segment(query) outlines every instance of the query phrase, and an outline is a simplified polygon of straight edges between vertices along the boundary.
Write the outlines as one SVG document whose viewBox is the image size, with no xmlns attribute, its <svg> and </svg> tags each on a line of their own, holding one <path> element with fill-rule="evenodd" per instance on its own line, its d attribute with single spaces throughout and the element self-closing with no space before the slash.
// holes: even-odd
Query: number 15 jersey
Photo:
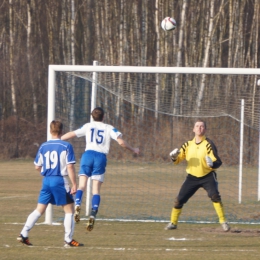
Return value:
<svg viewBox="0 0 260 260">
<path fill-rule="evenodd" d="M 86 146 L 85 151 L 90 150 L 106 154 L 108 154 L 110 147 L 110 142 L 111 138 L 115 140 L 121 135 L 122 135 L 117 129 L 110 125 L 100 122 L 95 121 L 93 122 L 87 123 L 81 127 L 81 128 L 74 131 L 74 132 L 78 138 L 79 137 L 85 136 L 86 138 Z"/>
</svg>

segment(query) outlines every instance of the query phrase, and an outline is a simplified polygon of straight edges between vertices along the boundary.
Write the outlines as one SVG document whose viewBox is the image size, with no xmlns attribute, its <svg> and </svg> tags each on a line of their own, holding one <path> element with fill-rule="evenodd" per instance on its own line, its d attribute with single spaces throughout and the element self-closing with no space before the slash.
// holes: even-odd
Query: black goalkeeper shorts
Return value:
<svg viewBox="0 0 260 260">
<path fill-rule="evenodd" d="M 219 197 L 219 201 L 221 201 L 220 196 L 218 189 L 217 174 L 213 171 L 211 172 L 205 176 L 199 178 L 191 175 L 189 173 L 186 178 L 186 179 L 182 185 L 180 190 L 178 196 L 177 195 L 178 204 L 181 205 L 185 204 L 196 192 L 199 188 L 203 188 L 207 191 L 208 197 L 212 199 L 214 195 L 214 198 Z"/>
</svg>

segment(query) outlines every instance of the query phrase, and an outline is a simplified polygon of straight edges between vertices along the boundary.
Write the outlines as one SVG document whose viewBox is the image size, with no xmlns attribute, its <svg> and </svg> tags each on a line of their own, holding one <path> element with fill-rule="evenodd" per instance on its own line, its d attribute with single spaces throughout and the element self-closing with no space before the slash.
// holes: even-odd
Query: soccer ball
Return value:
<svg viewBox="0 0 260 260">
<path fill-rule="evenodd" d="M 175 29 L 177 24 L 176 23 L 175 19 L 174 19 L 170 17 L 167 17 L 163 19 L 161 23 L 161 26 L 164 31 L 170 31 Z"/>
</svg>

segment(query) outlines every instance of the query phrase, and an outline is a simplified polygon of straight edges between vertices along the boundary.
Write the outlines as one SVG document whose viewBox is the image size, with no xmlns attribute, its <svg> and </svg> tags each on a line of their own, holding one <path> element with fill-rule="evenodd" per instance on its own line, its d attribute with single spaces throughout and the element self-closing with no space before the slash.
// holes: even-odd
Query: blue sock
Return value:
<svg viewBox="0 0 260 260">
<path fill-rule="evenodd" d="M 99 194 L 95 194 L 94 196 L 93 194 L 92 201 L 92 209 L 96 211 L 98 211 L 99 206 L 100 202 L 100 195 Z"/>
<path fill-rule="evenodd" d="M 75 205 L 81 205 L 82 200 L 83 192 L 82 190 L 77 190 L 75 197 Z"/>
</svg>

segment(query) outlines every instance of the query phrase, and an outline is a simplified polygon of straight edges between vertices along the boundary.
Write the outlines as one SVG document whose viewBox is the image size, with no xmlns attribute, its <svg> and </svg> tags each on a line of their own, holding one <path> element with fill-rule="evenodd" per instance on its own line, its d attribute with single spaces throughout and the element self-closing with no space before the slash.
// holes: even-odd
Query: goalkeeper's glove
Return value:
<svg viewBox="0 0 260 260">
<path fill-rule="evenodd" d="M 172 160 L 172 161 L 176 161 L 177 158 L 180 152 L 178 149 L 179 148 L 176 148 L 169 154 Z"/>
<path fill-rule="evenodd" d="M 211 158 L 208 156 L 205 157 L 206 163 L 209 167 L 212 167 L 213 166 L 213 162 Z"/>
</svg>

